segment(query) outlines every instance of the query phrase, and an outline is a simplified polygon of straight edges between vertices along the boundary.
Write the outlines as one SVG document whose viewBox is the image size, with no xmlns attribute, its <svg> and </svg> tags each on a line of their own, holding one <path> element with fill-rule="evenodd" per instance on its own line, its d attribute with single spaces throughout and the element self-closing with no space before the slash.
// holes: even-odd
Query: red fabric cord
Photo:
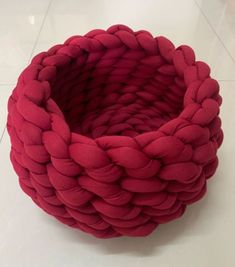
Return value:
<svg viewBox="0 0 235 267">
<path fill-rule="evenodd" d="M 216 152 L 222 142 L 223 136 L 219 115 L 219 107 L 222 102 L 217 81 L 210 77 L 210 70 L 207 64 L 195 60 L 194 52 L 190 47 L 183 45 L 177 48 L 165 37 L 154 37 L 147 31 L 134 31 L 124 25 L 115 25 L 106 30 L 94 30 L 83 36 L 72 36 L 64 44 L 54 46 L 48 51 L 35 56 L 29 66 L 23 71 L 9 100 L 8 129 L 11 140 L 11 161 L 18 176 L 21 188 L 37 205 L 63 223 L 101 238 L 109 238 L 123 235 L 132 236 L 144 236 L 149 234 L 159 225 L 178 218 L 184 213 L 186 206 L 202 198 L 206 191 L 206 180 L 214 174 L 218 163 Z"/>
</svg>

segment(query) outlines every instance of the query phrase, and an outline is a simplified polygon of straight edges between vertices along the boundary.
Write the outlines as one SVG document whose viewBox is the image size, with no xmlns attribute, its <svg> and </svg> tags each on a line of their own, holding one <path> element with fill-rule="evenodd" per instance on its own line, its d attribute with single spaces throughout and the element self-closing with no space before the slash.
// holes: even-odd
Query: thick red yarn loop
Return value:
<svg viewBox="0 0 235 267">
<path fill-rule="evenodd" d="M 147 31 L 134 31 L 123 25 L 115 25 L 106 30 L 94 30 L 83 36 L 73 36 L 63 44 L 54 46 L 48 51 L 35 56 L 29 66 L 23 71 L 9 100 L 8 130 L 11 140 L 11 161 L 18 176 L 21 188 L 37 205 L 63 223 L 101 238 L 108 238 L 120 236 L 147 236 L 160 224 L 166 223 L 179 217 L 184 213 L 186 206 L 202 198 L 206 191 L 207 179 L 213 175 L 218 165 L 217 150 L 222 142 L 223 136 L 219 114 L 220 99 L 218 82 L 210 77 L 210 70 L 207 64 L 195 60 L 194 52 L 189 46 L 183 45 L 177 48 L 165 37 L 154 37 Z"/>
</svg>

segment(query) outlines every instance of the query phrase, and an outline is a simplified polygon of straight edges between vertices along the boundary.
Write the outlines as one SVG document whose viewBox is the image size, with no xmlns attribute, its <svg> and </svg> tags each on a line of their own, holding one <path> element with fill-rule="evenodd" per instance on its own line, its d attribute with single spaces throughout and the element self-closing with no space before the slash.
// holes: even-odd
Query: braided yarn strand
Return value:
<svg viewBox="0 0 235 267">
<path fill-rule="evenodd" d="M 110 238 L 120 236 L 145 236 L 151 233 L 159 224 L 163 224 L 182 216 L 187 206 L 201 199 L 206 192 L 207 180 L 214 174 L 218 164 L 216 153 L 223 140 L 219 110 L 222 101 L 217 81 L 210 77 L 210 70 L 207 64 L 195 60 L 194 52 L 189 46 L 183 45 L 177 48 L 165 37 L 154 37 L 148 32 L 143 30 L 135 32 L 125 25 L 115 25 L 106 30 L 94 30 L 83 36 L 73 36 L 63 44 L 52 47 L 49 51 L 38 54 L 21 74 L 8 102 L 8 119 L 7 128 L 12 144 L 10 157 L 22 189 L 43 210 L 65 224 L 101 238 Z"/>
</svg>

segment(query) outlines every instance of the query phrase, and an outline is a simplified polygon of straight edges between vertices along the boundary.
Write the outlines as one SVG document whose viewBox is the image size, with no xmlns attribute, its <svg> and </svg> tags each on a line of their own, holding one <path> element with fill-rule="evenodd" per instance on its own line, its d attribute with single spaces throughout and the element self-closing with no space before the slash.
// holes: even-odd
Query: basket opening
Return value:
<svg viewBox="0 0 235 267">
<path fill-rule="evenodd" d="M 85 52 L 76 59 L 72 60 L 69 65 L 64 66 L 59 69 L 55 80 L 52 85 L 52 98 L 61 109 L 70 128 L 74 132 L 94 138 L 106 135 L 116 135 L 135 136 L 142 133 L 156 130 L 161 126 L 170 120 L 177 117 L 183 108 L 183 100 L 186 89 L 183 81 L 177 76 L 174 66 L 169 65 L 160 55 L 148 55 L 145 51 L 129 50 L 123 48 L 120 56 L 120 49 L 111 49 L 114 51 L 103 52 L 98 56 L 94 53 L 90 52 Z M 112 56 L 108 57 L 107 52 Z"/>
</svg>

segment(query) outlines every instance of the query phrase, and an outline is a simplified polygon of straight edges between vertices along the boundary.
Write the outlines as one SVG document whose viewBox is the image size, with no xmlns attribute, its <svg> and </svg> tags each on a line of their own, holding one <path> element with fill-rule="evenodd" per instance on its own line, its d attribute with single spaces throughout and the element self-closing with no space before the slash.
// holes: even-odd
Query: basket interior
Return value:
<svg viewBox="0 0 235 267">
<path fill-rule="evenodd" d="M 132 50 L 125 47 L 107 50 L 99 52 L 90 52 L 84 51 L 78 58 L 71 60 L 70 64 L 59 68 L 56 78 L 52 84 L 52 92 L 51 97 L 55 101 L 62 111 L 69 126 L 72 131 L 90 137 L 95 138 L 106 135 L 116 135 L 135 136 L 142 133 L 156 130 L 165 123 L 179 115 L 183 108 L 183 100 L 186 89 L 184 82 L 177 75 L 174 66 L 165 61 L 159 54 L 153 55 L 149 55 L 143 50 Z"/>
</svg>

